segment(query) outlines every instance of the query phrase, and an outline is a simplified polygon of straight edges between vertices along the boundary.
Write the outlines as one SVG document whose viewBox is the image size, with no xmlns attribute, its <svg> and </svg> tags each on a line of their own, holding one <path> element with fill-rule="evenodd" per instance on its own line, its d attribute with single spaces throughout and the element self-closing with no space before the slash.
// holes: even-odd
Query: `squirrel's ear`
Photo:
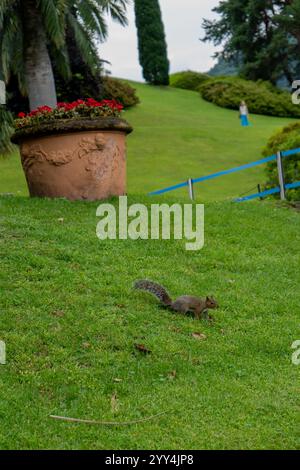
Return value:
<svg viewBox="0 0 300 470">
<path fill-rule="evenodd" d="M 210 301 L 210 299 L 207 295 L 206 300 L 209 301 Z"/>
</svg>

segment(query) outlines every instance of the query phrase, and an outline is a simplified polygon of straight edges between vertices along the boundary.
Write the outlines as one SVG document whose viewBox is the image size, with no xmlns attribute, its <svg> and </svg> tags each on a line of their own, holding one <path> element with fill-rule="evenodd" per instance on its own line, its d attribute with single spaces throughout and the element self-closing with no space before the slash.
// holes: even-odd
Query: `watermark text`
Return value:
<svg viewBox="0 0 300 470">
<path fill-rule="evenodd" d="M 128 207 L 126 195 L 119 197 L 119 207 L 117 208 L 113 205 L 108 203 L 100 204 L 96 212 L 97 217 L 101 218 L 97 225 L 96 233 L 99 240 L 113 239 L 127 240 L 128 238 L 132 240 L 146 240 L 150 239 L 155 240 L 172 240 L 170 239 L 179 240 L 185 239 L 187 241 L 185 245 L 186 250 L 191 251 L 196 251 L 202 249 L 204 245 L 204 204 L 175 204 L 171 205 L 165 204 L 152 204 L 150 208 L 143 204 L 133 204 Z"/>
</svg>

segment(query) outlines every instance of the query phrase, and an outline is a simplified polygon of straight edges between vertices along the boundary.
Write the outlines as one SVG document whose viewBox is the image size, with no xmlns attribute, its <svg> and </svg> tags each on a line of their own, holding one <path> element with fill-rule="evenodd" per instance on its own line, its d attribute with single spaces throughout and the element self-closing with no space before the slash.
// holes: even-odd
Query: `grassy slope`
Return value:
<svg viewBox="0 0 300 470">
<path fill-rule="evenodd" d="M 202 100 L 197 93 L 177 89 L 167 88 L 159 89 L 142 84 L 134 83 L 142 102 L 139 106 L 126 112 L 125 116 L 132 124 L 135 130 L 128 140 L 128 188 L 130 193 L 141 193 L 141 194 L 186 180 L 189 177 L 197 177 L 259 159 L 262 148 L 271 134 L 277 129 L 292 121 L 288 119 L 257 116 L 252 117 L 253 126 L 246 129 L 240 127 L 237 112 L 219 108 Z M 200 201 L 211 201 L 234 197 L 249 190 L 259 183 L 264 183 L 265 179 L 262 166 L 257 168 L 197 185 L 196 192 Z M 18 157 L 1 163 L 0 182 L 0 192 L 11 192 L 22 195 L 28 193 Z M 181 196 L 186 195 L 186 190 L 180 190 L 174 194 Z"/>
<path fill-rule="evenodd" d="M 291 343 L 299 337 L 299 213 L 277 208 L 271 203 L 230 204 L 225 202 L 206 205 L 206 245 L 199 253 L 185 252 L 184 242 L 132 241 L 99 242 L 95 235 L 97 203 L 71 203 L 67 201 L 32 200 L 21 197 L 0 197 L 0 245 L 1 257 L 0 338 L 7 343 L 7 366 L 0 366 L 0 448 L 116 448 L 186 449 L 191 448 L 299 448 L 298 405 L 298 368 L 291 364 Z M 158 90 L 138 85 L 144 104 L 127 114 L 137 131 L 129 139 L 129 191 L 139 193 L 182 179 L 191 173 L 197 175 L 256 158 L 267 136 L 286 120 L 254 117 L 255 127 L 245 130 L 239 129 L 236 113 L 219 109 L 200 101 L 195 94 L 178 90 Z M 154 278 L 166 285 L 174 297 L 183 293 L 215 294 L 221 305 L 213 325 L 174 315 L 159 308 L 152 297 L 131 290 L 132 281 L 142 277 Z M 47 417 L 50 413 L 77 417 L 123 421 L 152 415 L 162 411 L 169 413 L 150 422 L 118 428 L 78 425 L 52 421 Z M 225 178 L 217 185 L 202 185 L 201 194 L 207 199 L 232 196 L 255 183 L 260 173 L 235 175 L 234 189 Z M 0 192 L 24 192 L 24 183 L 16 158 L 1 163 Z M 134 351 L 134 343 L 144 343 L 153 353 L 145 358 Z M 194 331 L 207 334 L 207 341 L 198 341 L 191 336 Z M 150 203 L 152 199 L 132 196 L 131 201 Z M 112 409 L 111 396 L 117 393 L 117 409 Z"/>
<path fill-rule="evenodd" d="M 190 177 L 194 178 L 250 162 L 261 158 L 261 150 L 272 133 L 292 120 L 262 116 L 251 116 L 252 128 L 241 128 L 237 112 L 217 107 L 201 99 L 199 93 L 169 88 L 158 89 L 140 84 L 134 84 L 142 101 L 140 106 L 127 112 L 126 117 L 133 125 L 136 131 L 129 137 L 129 191 L 139 193 L 158 189 L 181 182 Z M 196 185 L 196 193 L 200 201 L 212 201 L 235 197 L 265 181 L 262 166 L 257 168 Z M 175 192 L 175 195 L 186 195 L 187 189 Z"/>
</svg>

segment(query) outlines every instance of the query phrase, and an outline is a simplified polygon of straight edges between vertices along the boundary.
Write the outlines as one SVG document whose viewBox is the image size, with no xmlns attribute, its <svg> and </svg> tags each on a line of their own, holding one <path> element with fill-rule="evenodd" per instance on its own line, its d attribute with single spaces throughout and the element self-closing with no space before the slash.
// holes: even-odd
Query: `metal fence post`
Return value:
<svg viewBox="0 0 300 470">
<path fill-rule="evenodd" d="M 192 201 L 194 201 L 195 197 L 194 199 L 194 194 L 193 179 L 189 178 L 188 181 L 188 186 L 189 196 Z"/>
<path fill-rule="evenodd" d="M 284 172 L 282 162 L 282 155 L 280 151 L 278 152 L 277 153 L 277 159 L 278 175 L 280 190 L 280 196 L 281 200 L 285 200 L 286 198 L 285 183 Z"/>
<path fill-rule="evenodd" d="M 258 193 L 260 194 L 262 192 L 261 189 L 261 185 L 259 184 L 257 185 Z M 264 199 L 261 197 L 258 198 L 262 201 Z"/>
</svg>

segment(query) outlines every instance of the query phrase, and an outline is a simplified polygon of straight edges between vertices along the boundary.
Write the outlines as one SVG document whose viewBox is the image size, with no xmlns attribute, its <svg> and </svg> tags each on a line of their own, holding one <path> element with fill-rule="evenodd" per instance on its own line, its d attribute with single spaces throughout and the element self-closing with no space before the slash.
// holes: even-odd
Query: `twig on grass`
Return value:
<svg viewBox="0 0 300 470">
<path fill-rule="evenodd" d="M 102 421 L 94 420 L 82 419 L 59 416 L 53 415 L 48 416 L 53 419 L 60 420 L 77 423 L 80 423 L 96 425 L 122 426 L 137 424 L 143 422 L 147 421 L 152 420 L 162 415 L 168 413 L 166 412 L 162 412 L 155 415 L 140 419 L 131 421 L 123 422 L 116 422 Z"/>
</svg>

